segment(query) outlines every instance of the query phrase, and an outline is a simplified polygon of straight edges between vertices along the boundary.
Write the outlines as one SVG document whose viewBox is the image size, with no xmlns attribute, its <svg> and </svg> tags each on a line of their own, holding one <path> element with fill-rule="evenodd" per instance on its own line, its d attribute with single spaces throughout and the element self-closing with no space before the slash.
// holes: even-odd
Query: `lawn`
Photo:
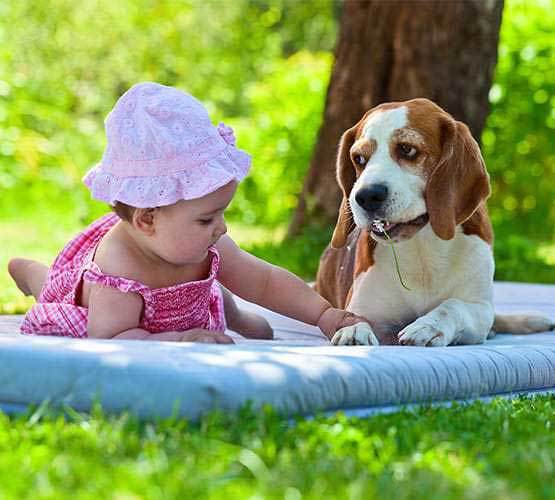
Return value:
<svg viewBox="0 0 555 500">
<path fill-rule="evenodd" d="M 366 499 L 371 498 L 442 498 L 502 499 L 551 498 L 555 497 L 555 396 L 543 396 L 532 399 L 496 400 L 488 404 L 476 403 L 448 408 L 430 407 L 367 418 L 349 418 L 342 414 L 305 420 L 285 420 L 268 408 L 263 411 L 243 410 L 233 415 L 211 414 L 197 424 L 171 419 L 153 422 L 140 422 L 128 415 L 110 417 L 97 410 L 90 416 L 71 412 L 64 417 L 41 409 L 18 417 L 0 416 L 0 499 L 42 498 L 69 499 L 114 498 L 118 499 L 251 498 L 317 499 L 328 498 Z"/>
</svg>

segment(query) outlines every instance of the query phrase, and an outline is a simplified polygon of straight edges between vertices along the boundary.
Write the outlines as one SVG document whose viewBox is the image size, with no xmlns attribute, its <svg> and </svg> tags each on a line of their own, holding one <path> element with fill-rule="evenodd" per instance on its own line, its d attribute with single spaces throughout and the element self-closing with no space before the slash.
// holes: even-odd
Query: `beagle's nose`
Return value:
<svg viewBox="0 0 555 500">
<path fill-rule="evenodd" d="M 362 188 L 356 193 L 355 198 L 357 204 L 367 211 L 371 212 L 379 209 L 388 196 L 388 187 L 384 184 L 375 184 Z"/>
</svg>

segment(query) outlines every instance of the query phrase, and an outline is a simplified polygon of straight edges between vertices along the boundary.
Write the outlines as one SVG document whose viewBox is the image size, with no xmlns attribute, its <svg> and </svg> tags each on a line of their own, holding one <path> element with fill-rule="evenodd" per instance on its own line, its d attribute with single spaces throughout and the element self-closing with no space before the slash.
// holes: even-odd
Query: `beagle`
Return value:
<svg viewBox="0 0 555 500">
<path fill-rule="evenodd" d="M 493 233 L 486 206 L 486 200 L 490 193 L 489 177 L 478 145 L 465 124 L 457 121 L 430 100 L 420 98 L 404 102 L 382 104 L 368 111 L 357 124 L 343 134 L 340 142 L 337 163 L 337 177 L 343 196 L 338 219 L 331 242 L 321 257 L 316 284 L 316 290 L 334 305 L 368 318 L 379 343 L 427 346 L 483 343 L 495 330 L 511 333 L 526 333 L 549 330 L 554 326 L 547 317 L 531 315 L 495 315 L 493 305 L 493 286 L 494 264 L 492 251 Z M 354 335 L 352 329 L 338 332 L 332 342 L 340 344 L 371 344 L 377 342 L 371 330 L 365 335 Z"/>
</svg>

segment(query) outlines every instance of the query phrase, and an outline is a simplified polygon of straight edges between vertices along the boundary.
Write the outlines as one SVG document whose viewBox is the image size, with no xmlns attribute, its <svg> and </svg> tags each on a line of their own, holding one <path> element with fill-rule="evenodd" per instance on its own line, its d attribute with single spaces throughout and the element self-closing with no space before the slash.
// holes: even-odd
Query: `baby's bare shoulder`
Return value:
<svg viewBox="0 0 555 500">
<path fill-rule="evenodd" d="M 144 266 L 141 261 L 141 256 L 133 246 L 114 228 L 106 234 L 100 243 L 93 259 L 104 275 L 116 276 L 137 281 L 143 281 L 145 274 L 143 270 Z"/>
</svg>

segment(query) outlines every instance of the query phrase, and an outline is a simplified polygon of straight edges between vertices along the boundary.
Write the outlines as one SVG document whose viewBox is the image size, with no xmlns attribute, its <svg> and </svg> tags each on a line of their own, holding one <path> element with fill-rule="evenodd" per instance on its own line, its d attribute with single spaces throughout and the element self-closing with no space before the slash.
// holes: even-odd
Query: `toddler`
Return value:
<svg viewBox="0 0 555 500">
<path fill-rule="evenodd" d="M 224 125 L 213 126 L 204 107 L 193 97 L 176 89 L 153 83 L 141 83 L 128 90 L 118 101 L 106 120 L 107 146 L 100 163 L 86 174 L 84 181 L 94 198 L 109 203 L 115 211 L 96 221 L 66 245 L 49 270 L 43 263 L 25 259 L 12 259 L 8 270 L 20 289 L 38 300 L 25 316 L 21 329 L 23 334 L 56 335 L 78 337 L 231 343 L 232 339 L 224 333 L 226 326 L 247 337 L 270 339 L 273 335 L 270 325 L 260 316 L 240 310 L 236 305 L 230 292 L 277 312 L 317 326 L 330 339 L 338 329 L 351 326 L 366 320 L 335 308 L 294 275 L 242 251 L 226 233 L 224 212 L 250 167 L 250 156 L 235 147 L 233 131 Z"/>
</svg>

